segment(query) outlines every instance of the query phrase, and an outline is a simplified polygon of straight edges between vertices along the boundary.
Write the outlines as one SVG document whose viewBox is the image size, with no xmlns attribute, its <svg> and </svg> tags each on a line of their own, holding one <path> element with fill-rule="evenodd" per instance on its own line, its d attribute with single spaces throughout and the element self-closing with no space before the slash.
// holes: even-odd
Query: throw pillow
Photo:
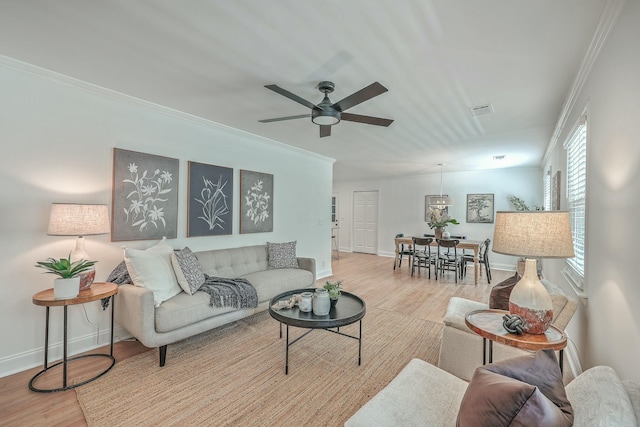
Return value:
<svg viewBox="0 0 640 427">
<path fill-rule="evenodd" d="M 516 272 L 514 276 L 510 277 L 494 286 L 491 290 L 490 294 L 489 303 L 489 308 L 492 309 L 509 310 L 509 302 L 510 294 L 513 288 L 520 279 L 521 278 Z"/>
<path fill-rule="evenodd" d="M 292 242 L 280 243 L 273 243 L 267 242 L 268 254 L 268 268 L 272 269 L 287 268 L 299 268 L 296 253 L 296 246 L 297 240 Z"/>
<path fill-rule="evenodd" d="M 493 427 L 506 426 L 571 426 L 573 422 L 573 411 L 566 395 L 562 378 L 555 354 L 552 350 L 539 351 L 533 356 L 521 356 L 477 368 L 462 399 L 458 416 L 457 425 L 461 427 L 468 426 L 489 426 Z"/>
<path fill-rule="evenodd" d="M 144 287 L 153 291 L 154 295 L 154 302 L 156 307 L 168 299 L 178 294 L 182 291 L 177 281 L 171 261 L 171 256 L 174 250 L 166 242 L 164 238 L 159 243 L 145 250 L 141 250 L 125 248 L 124 255 L 126 266 L 132 281 L 134 285 Z"/>
<path fill-rule="evenodd" d="M 171 259 L 174 271 L 180 286 L 185 292 L 192 296 L 205 282 L 205 276 L 201 269 L 199 262 L 195 254 L 191 251 L 189 247 L 185 247 L 183 250 L 175 252 L 171 255 Z"/>
</svg>

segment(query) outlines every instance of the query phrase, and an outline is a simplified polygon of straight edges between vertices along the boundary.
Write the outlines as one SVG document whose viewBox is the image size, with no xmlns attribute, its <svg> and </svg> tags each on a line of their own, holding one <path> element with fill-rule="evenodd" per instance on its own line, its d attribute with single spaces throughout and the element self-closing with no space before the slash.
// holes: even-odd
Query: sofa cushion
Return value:
<svg viewBox="0 0 640 427">
<path fill-rule="evenodd" d="M 567 396 L 573 407 L 575 412 L 574 422 L 576 426 L 604 426 L 629 427 L 638 425 L 631 402 L 624 385 L 613 369 L 607 366 L 597 366 L 582 373 L 566 386 Z"/>
<path fill-rule="evenodd" d="M 298 268 L 298 263 L 296 255 L 296 240 L 291 242 L 281 243 L 275 243 L 267 242 L 268 256 L 268 265 L 270 269 L 291 268 Z"/>
<path fill-rule="evenodd" d="M 199 289 L 205 282 L 205 276 L 200 267 L 198 259 L 188 246 L 183 249 L 183 250 L 174 252 L 171 256 L 172 263 L 179 285 L 187 294 L 191 295 Z"/>
<path fill-rule="evenodd" d="M 314 287 L 313 274 L 307 270 L 299 269 L 276 269 L 272 270 L 267 270 L 251 273 L 244 276 L 256 289 L 259 303 L 268 301 L 280 293 L 298 288 L 310 287 Z"/>
<path fill-rule="evenodd" d="M 129 248 L 124 248 L 124 257 L 127 269 L 134 285 L 144 287 L 153 291 L 154 295 L 154 303 L 156 307 L 168 299 L 178 294 L 182 291 L 177 281 L 171 261 L 171 256 L 173 253 L 173 248 L 163 239 L 159 243 L 145 250 L 140 250 Z"/>
<path fill-rule="evenodd" d="M 511 292 L 520 279 L 520 277 L 517 273 L 513 276 L 512 276 L 492 287 L 490 294 L 489 303 L 489 308 L 492 309 L 509 310 L 509 300 Z"/>
<path fill-rule="evenodd" d="M 197 252 L 195 253 L 200 263 L 202 271 L 207 275 L 217 277 L 232 278 L 241 277 L 247 274 L 268 269 L 268 257 L 266 245 L 251 246 L 225 249 L 220 249 Z"/>
<path fill-rule="evenodd" d="M 225 313 L 238 310 L 232 307 L 215 308 L 210 306 L 210 300 L 211 296 L 207 293 L 201 291 L 197 291 L 192 295 L 182 292 L 175 296 L 163 302 L 160 306 L 155 309 L 155 328 L 157 332 L 168 332 L 182 327 L 191 325 L 205 319 Z"/>
<path fill-rule="evenodd" d="M 538 351 L 534 356 L 522 356 L 477 368 L 462 399 L 458 416 L 458 425 L 462 427 L 467 426 L 490 426 L 494 427 L 519 425 L 526 426 L 532 425 L 541 426 L 571 426 L 573 422 L 573 411 L 566 395 L 560 370 L 553 350 Z"/>
</svg>

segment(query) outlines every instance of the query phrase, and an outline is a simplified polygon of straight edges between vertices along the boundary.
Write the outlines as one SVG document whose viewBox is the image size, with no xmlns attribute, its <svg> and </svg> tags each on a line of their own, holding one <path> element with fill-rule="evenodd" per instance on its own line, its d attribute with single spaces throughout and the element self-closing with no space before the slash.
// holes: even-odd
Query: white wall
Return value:
<svg viewBox="0 0 640 427">
<path fill-rule="evenodd" d="M 34 267 L 35 262 L 50 257 L 66 256 L 75 244 L 75 238 L 55 237 L 45 235 L 51 202 L 111 203 L 112 148 L 116 147 L 180 159 L 178 238 L 168 241 L 175 249 L 188 246 L 194 250 L 211 249 L 297 240 L 298 255 L 316 258 L 319 277 L 331 273 L 330 208 L 333 160 L 137 100 L 42 70 L 4 57 L 0 57 L 0 139 L 2 143 L 0 174 L 2 185 L 0 232 L 0 270 L 3 275 L 0 290 L 0 377 L 41 364 L 43 355 L 45 308 L 32 305 L 31 298 L 34 293 L 51 287 L 53 278 Z M 234 168 L 234 234 L 226 236 L 186 238 L 186 197 L 188 160 Z M 240 168 L 274 174 L 274 232 L 238 235 L 239 194 L 239 172 Z M 75 352 L 107 343 L 109 318 L 97 302 L 85 305 L 88 321 L 81 305 L 69 308 L 70 350 Z M 122 259 L 122 245 L 144 249 L 154 243 L 150 241 L 122 242 L 110 243 L 108 235 L 87 237 L 87 252 L 97 261 L 97 280 L 105 280 L 109 273 Z M 61 308 L 52 310 L 51 343 L 55 348 L 52 357 L 61 355 Z"/>
<path fill-rule="evenodd" d="M 580 114 L 588 105 L 587 247 L 585 266 L 586 296 L 567 330 L 580 354 L 583 368 L 599 365 L 608 365 L 614 368 L 621 377 L 640 381 L 640 371 L 637 366 L 640 349 L 640 288 L 637 269 L 639 227 L 637 217 L 640 206 L 640 104 L 640 50 L 637 45 L 640 35 L 640 1 L 634 0 L 627 2 L 617 24 L 607 40 L 575 102 L 561 136 L 545 166 L 558 170 L 566 177 L 566 156 L 562 146 Z M 563 261 L 545 262 L 545 273 L 570 291 L 570 286 L 561 273 Z M 562 197 L 563 208 L 566 208 L 566 181 L 563 180 Z"/>
<path fill-rule="evenodd" d="M 425 221 L 425 195 L 440 194 L 441 177 L 439 173 L 435 175 L 425 175 L 395 179 L 359 182 L 334 182 L 334 194 L 338 193 L 340 228 L 339 238 L 341 250 L 349 251 L 353 249 L 352 231 L 353 191 L 379 191 L 379 204 L 378 255 L 395 256 L 394 236 L 399 233 L 416 236 L 431 232 Z M 476 171 L 453 173 L 443 173 L 443 192 L 455 198 L 455 204 L 449 208 L 450 215 L 459 221 L 460 225 L 451 225 L 446 228 L 450 233 L 458 235 L 467 235 L 468 239 L 475 240 L 493 239 L 494 224 L 466 223 L 466 194 L 494 193 L 494 210 L 513 210 L 513 206 L 508 202 L 507 196 L 515 195 L 525 200 L 530 206 L 542 204 L 542 170 L 538 168 L 506 168 L 483 171 Z M 517 258 L 489 252 L 492 268 L 515 270 Z"/>
</svg>

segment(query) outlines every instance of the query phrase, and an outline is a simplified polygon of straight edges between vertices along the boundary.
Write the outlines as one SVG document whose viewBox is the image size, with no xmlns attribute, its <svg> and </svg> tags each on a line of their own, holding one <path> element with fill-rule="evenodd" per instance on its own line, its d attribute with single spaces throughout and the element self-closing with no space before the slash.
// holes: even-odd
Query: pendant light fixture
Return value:
<svg viewBox="0 0 640 427">
<path fill-rule="evenodd" d="M 444 163 L 440 163 L 439 165 L 441 169 L 441 187 L 439 196 L 433 196 L 429 197 L 429 206 L 439 209 L 442 209 L 446 207 L 454 205 L 454 198 L 444 195 L 442 190 L 443 188 L 443 170 Z"/>
</svg>

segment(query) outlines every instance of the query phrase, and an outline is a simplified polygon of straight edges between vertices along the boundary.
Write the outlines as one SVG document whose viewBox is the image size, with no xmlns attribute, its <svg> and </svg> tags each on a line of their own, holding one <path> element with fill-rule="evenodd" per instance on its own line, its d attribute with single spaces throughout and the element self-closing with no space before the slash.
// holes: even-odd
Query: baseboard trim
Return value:
<svg viewBox="0 0 640 427">
<path fill-rule="evenodd" d="M 0 378 L 15 374 L 33 368 L 43 366 L 44 352 L 44 346 L 24 352 L 8 356 L 4 358 L 0 359 Z M 68 347 L 68 357 L 110 344 L 110 329 L 105 330 L 101 330 L 99 334 L 95 333 L 69 340 Z M 62 341 L 54 343 L 50 343 L 49 352 L 49 363 L 62 359 L 63 347 Z M 122 327 L 116 326 L 114 330 L 114 343 L 132 336 Z"/>
</svg>

